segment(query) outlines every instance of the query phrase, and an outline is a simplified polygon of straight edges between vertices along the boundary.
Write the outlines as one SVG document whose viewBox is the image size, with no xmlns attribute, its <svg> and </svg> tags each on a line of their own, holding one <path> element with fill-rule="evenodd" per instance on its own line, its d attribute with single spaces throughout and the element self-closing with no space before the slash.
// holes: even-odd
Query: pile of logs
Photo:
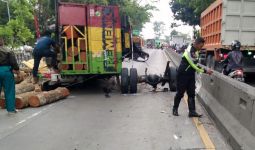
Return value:
<svg viewBox="0 0 255 150">
<path fill-rule="evenodd" d="M 69 91 L 67 88 L 61 87 L 51 91 L 44 91 L 38 90 L 39 85 L 35 85 L 32 83 L 30 81 L 29 77 L 25 77 L 22 79 L 18 79 L 23 81 L 15 82 L 19 84 L 16 84 L 15 90 L 16 94 L 16 102 L 15 102 L 17 110 L 18 109 L 22 109 L 30 106 L 31 107 L 37 107 L 42 106 L 47 104 L 52 103 L 65 98 L 70 95 Z M 4 95 L 5 94 L 1 93 L 0 98 L 0 106 L 3 110 L 5 107 L 5 100 Z"/>
</svg>

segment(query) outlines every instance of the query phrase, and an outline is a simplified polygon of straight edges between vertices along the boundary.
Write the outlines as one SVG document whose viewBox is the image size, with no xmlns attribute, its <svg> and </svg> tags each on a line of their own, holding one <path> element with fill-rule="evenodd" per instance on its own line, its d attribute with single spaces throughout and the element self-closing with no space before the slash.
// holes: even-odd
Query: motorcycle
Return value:
<svg viewBox="0 0 255 150">
<path fill-rule="evenodd" d="M 226 72 L 227 64 L 224 64 L 223 67 L 222 74 L 227 75 L 229 77 L 241 82 L 244 82 L 244 73 L 242 68 L 237 68 L 232 70 L 227 74 Z"/>
<path fill-rule="evenodd" d="M 230 77 L 238 81 L 243 82 L 244 82 L 244 76 L 243 69 L 237 69 L 232 71 L 227 75 Z"/>
</svg>

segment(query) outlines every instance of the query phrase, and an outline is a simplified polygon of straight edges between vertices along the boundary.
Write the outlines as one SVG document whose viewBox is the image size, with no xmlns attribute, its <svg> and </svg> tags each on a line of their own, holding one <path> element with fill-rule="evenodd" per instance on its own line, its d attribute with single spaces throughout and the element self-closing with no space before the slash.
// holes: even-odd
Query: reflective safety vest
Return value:
<svg viewBox="0 0 255 150">
<path fill-rule="evenodd" d="M 203 69 L 199 68 L 197 64 L 199 56 L 199 55 L 198 51 L 195 51 L 195 52 L 192 56 L 191 51 L 192 46 L 190 44 L 187 49 L 185 51 L 183 55 L 184 58 L 188 61 L 189 65 L 186 69 L 186 71 L 191 67 L 195 70 L 200 73 L 204 73 L 206 71 Z"/>
</svg>

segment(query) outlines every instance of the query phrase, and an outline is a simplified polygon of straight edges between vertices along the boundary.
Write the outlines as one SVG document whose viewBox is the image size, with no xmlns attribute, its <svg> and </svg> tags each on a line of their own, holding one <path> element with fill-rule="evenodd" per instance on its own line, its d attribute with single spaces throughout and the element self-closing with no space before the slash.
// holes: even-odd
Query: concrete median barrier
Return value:
<svg viewBox="0 0 255 150">
<path fill-rule="evenodd" d="M 201 102 L 215 122 L 216 124 L 233 148 L 236 149 L 255 150 L 255 88 L 244 83 L 239 82 L 235 80 L 225 76 L 215 71 L 213 75 L 209 76 L 204 74 L 197 75 L 197 97 Z M 168 50 L 166 53 L 174 63 L 178 66 L 182 57 L 173 51 Z"/>
</svg>

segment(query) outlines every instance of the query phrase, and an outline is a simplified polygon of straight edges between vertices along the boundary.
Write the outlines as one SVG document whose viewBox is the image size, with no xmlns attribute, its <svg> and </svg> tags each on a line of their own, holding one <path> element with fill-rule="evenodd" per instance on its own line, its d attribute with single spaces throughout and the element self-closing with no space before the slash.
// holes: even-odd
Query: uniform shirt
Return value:
<svg viewBox="0 0 255 150">
<path fill-rule="evenodd" d="M 0 66 L 10 66 L 13 68 L 11 69 L 18 70 L 19 70 L 19 66 L 15 57 L 14 53 L 3 47 L 0 47 Z"/>
<path fill-rule="evenodd" d="M 195 72 L 203 73 L 206 72 L 205 70 L 201 68 L 197 65 L 199 56 L 198 52 L 193 45 L 190 45 L 185 51 L 182 57 L 182 59 L 179 67 L 178 70 L 179 73 L 191 74 L 195 74 Z"/>
<path fill-rule="evenodd" d="M 53 40 L 48 36 L 44 36 L 39 39 L 38 40 L 34 50 L 37 51 L 49 51 L 51 48 L 51 46 L 55 46 L 55 41 Z"/>
</svg>

